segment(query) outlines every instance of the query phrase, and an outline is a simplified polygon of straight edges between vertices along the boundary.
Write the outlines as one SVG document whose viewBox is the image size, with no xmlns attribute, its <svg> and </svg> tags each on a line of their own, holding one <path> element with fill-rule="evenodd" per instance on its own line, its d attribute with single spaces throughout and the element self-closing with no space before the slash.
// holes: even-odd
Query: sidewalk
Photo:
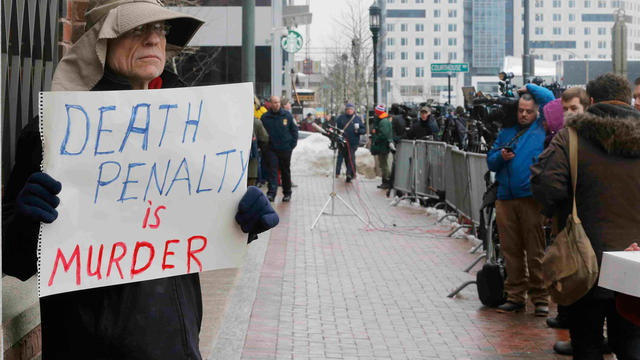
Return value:
<svg viewBox="0 0 640 360">
<path fill-rule="evenodd" d="M 311 231 L 310 226 L 327 198 L 330 190 L 330 179 L 318 176 L 297 177 L 293 180 L 298 184 L 291 203 L 281 203 L 281 194 L 277 197 L 276 206 L 281 218 L 280 225 L 271 232 L 260 273 L 242 352 L 242 359 L 369 359 L 376 358 L 407 359 L 571 359 L 553 354 L 552 345 L 557 340 L 566 340 L 569 332 L 549 329 L 542 318 L 535 318 L 530 303 L 525 314 L 498 314 L 492 309 L 484 308 L 477 298 L 475 285 L 469 286 L 454 300 L 445 296 L 461 283 L 474 278 L 479 265 L 469 275 L 462 271 L 477 255 L 468 253 L 472 245 L 467 239 L 445 237 L 449 226 L 435 225 L 436 218 L 427 214 L 425 209 L 404 204 L 392 208 L 382 190 L 376 189 L 377 181 L 363 180 L 359 182 L 360 200 L 353 184 L 346 187 L 342 178 L 337 183 L 337 192 L 381 230 L 369 230 L 340 203 L 336 202 L 336 216 L 323 216 L 317 228 Z M 226 317 L 239 317 L 227 311 Z"/>
</svg>

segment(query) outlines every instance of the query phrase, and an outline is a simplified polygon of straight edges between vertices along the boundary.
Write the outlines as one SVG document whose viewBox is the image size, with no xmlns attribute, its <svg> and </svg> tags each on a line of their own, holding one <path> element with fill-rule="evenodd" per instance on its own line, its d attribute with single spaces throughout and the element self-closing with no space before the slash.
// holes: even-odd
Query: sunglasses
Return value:
<svg viewBox="0 0 640 360">
<path fill-rule="evenodd" d="M 155 32 L 158 36 L 165 36 L 169 33 L 171 26 L 168 24 L 160 22 L 156 22 L 154 23 L 145 24 L 134 28 L 125 33 L 124 36 L 129 37 L 139 38 L 151 31 Z"/>
</svg>

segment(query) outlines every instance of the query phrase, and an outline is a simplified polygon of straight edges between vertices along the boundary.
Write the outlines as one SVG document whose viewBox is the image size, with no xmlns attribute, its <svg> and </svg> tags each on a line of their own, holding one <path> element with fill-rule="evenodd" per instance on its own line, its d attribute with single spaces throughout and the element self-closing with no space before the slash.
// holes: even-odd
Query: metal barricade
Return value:
<svg viewBox="0 0 640 360">
<path fill-rule="evenodd" d="M 455 196 L 455 200 L 453 203 L 458 212 L 468 218 L 470 218 L 471 212 L 470 190 L 469 181 L 469 170 L 466 159 L 467 155 L 465 152 L 455 149 L 451 149 L 451 160 L 454 174 L 453 179 L 453 183 Z"/>
<path fill-rule="evenodd" d="M 483 195 L 486 190 L 486 185 L 483 177 L 488 170 L 486 159 L 486 154 L 467 153 L 467 159 L 470 188 L 470 214 L 468 214 L 475 223 L 478 224 L 480 220 L 480 214 L 482 203 Z"/>
<path fill-rule="evenodd" d="M 457 200 L 456 195 L 455 177 L 454 166 L 452 159 L 452 155 L 453 147 L 449 145 L 446 145 L 444 157 L 444 186 L 446 194 L 444 195 L 446 196 L 445 200 L 448 205 L 453 208 L 457 208 L 456 207 Z"/>
<path fill-rule="evenodd" d="M 441 142 L 427 141 L 427 152 L 429 167 L 429 187 L 438 191 L 445 191 L 445 163 L 446 143 Z"/>
<path fill-rule="evenodd" d="M 413 192 L 413 180 L 414 176 L 413 171 L 414 141 L 410 140 L 401 140 L 398 144 L 395 156 L 395 164 L 393 184 L 394 189 L 405 192 Z"/>
<path fill-rule="evenodd" d="M 425 197 L 433 196 L 433 193 L 429 190 L 430 184 L 430 170 L 432 166 L 429 162 L 427 144 L 425 141 L 416 141 L 414 149 L 415 158 L 414 163 L 414 170 L 415 168 L 414 177 L 415 191 L 416 195 L 424 198 Z"/>
</svg>

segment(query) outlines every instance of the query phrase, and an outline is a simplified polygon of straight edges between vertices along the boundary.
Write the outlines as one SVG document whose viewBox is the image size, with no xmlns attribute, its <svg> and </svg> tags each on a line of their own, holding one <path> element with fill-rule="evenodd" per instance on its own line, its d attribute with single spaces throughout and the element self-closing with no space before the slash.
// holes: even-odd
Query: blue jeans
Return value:
<svg viewBox="0 0 640 360">
<path fill-rule="evenodd" d="M 355 154 L 358 146 L 358 144 L 349 144 L 349 147 L 344 149 L 345 150 L 338 151 L 336 169 L 336 175 L 340 175 L 343 159 L 347 169 L 346 174 L 350 177 L 354 177 L 354 174 L 357 173 L 356 168 Z"/>
</svg>

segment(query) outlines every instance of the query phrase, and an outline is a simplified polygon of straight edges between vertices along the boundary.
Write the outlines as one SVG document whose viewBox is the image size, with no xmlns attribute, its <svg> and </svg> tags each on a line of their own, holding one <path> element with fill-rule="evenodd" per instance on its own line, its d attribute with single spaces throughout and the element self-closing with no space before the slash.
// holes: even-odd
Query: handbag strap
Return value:
<svg viewBox="0 0 640 360">
<path fill-rule="evenodd" d="M 356 115 L 354 114 L 353 114 L 350 119 L 344 126 L 342 130 L 344 132 L 346 129 L 351 123 L 354 119 Z"/>
<path fill-rule="evenodd" d="M 575 128 L 568 127 L 569 134 L 570 152 L 570 169 L 573 191 L 573 206 L 572 215 L 576 223 L 581 223 L 577 213 L 576 196 L 576 192 L 578 171 L 578 136 Z"/>
</svg>

